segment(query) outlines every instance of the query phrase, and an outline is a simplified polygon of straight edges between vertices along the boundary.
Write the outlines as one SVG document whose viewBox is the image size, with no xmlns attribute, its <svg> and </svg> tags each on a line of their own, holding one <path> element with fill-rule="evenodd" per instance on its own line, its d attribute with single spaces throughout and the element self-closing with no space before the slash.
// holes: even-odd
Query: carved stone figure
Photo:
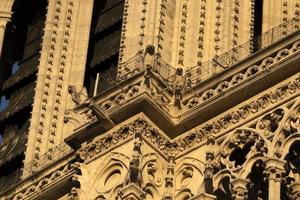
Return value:
<svg viewBox="0 0 300 200">
<path fill-rule="evenodd" d="M 76 105 L 79 105 L 88 101 L 88 98 L 87 93 L 85 88 L 81 88 L 83 89 L 79 91 L 78 92 L 75 86 L 73 85 L 69 85 L 68 87 L 68 91 L 70 95 L 71 93 L 71 97 L 73 101 Z"/>
</svg>

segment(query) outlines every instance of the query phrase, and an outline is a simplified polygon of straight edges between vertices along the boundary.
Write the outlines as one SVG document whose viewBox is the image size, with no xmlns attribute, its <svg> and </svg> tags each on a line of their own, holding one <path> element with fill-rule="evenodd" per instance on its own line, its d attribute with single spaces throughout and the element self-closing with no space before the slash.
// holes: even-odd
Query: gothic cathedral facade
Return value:
<svg viewBox="0 0 300 200">
<path fill-rule="evenodd" d="M 0 187 L 0 200 L 189 200 L 300 200 L 300 0 L 0 0 Z"/>
</svg>

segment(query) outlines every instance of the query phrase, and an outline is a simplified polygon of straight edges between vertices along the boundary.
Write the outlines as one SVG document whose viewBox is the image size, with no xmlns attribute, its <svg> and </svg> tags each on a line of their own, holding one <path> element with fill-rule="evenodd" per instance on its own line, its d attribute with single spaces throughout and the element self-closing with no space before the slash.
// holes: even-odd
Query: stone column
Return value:
<svg viewBox="0 0 300 200">
<path fill-rule="evenodd" d="M 247 185 L 249 182 L 249 180 L 240 178 L 237 178 L 231 181 L 232 187 L 232 195 L 234 200 L 244 200 L 248 199 L 248 192 Z"/>
<path fill-rule="evenodd" d="M 12 13 L 7 11 L 4 11 L 0 10 L 0 58 L 1 56 L 2 50 L 4 38 L 6 27 L 7 23 L 10 22 Z"/>
<path fill-rule="evenodd" d="M 266 162 L 266 174 L 268 178 L 269 184 L 269 199 L 276 200 L 280 200 L 280 196 L 281 182 L 282 179 L 285 171 L 284 168 L 285 161 L 282 160 L 274 157 L 273 158 L 269 158 Z"/>
</svg>

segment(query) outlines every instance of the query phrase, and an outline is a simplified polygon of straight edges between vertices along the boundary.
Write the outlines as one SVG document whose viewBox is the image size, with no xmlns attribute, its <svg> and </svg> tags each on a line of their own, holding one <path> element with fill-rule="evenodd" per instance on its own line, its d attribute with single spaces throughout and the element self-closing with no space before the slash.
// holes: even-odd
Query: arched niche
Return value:
<svg viewBox="0 0 300 200">
<path fill-rule="evenodd" d="M 253 160 L 253 156 L 255 157 L 259 156 L 260 157 L 266 156 L 270 152 L 271 146 L 270 148 L 271 143 L 263 134 L 258 131 L 254 129 L 248 128 L 239 128 L 234 131 L 228 135 L 221 145 L 220 150 L 217 156 L 219 157 L 221 162 L 226 168 L 231 170 L 235 173 L 239 173 L 245 171 L 245 165 Z"/>
<path fill-rule="evenodd" d="M 265 169 L 265 165 L 263 161 L 262 160 L 258 160 L 251 166 L 251 170 L 247 178 L 251 181 L 250 182 L 247 187 L 248 189 L 248 199 L 258 200 L 263 199 L 267 199 L 268 197 L 268 180 L 265 174 L 264 173 Z"/>
<path fill-rule="evenodd" d="M 231 186 L 230 182 L 231 178 L 231 176 L 230 172 L 226 170 L 223 170 L 214 176 L 214 190 L 213 195 L 215 195 L 217 200 L 232 200 Z"/>
<path fill-rule="evenodd" d="M 175 180 L 176 195 L 182 194 L 186 194 L 186 192 L 184 192 L 188 187 L 189 191 L 189 195 L 196 195 L 202 189 L 204 178 L 204 162 L 196 158 L 190 157 L 185 157 L 179 160 L 178 159 L 177 165 L 175 169 L 176 181 Z"/>
</svg>

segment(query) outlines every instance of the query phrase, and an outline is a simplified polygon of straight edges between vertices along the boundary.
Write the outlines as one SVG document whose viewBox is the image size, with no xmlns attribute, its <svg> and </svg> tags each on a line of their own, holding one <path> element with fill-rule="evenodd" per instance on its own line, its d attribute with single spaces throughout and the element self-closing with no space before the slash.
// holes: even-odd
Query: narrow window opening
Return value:
<svg viewBox="0 0 300 200">
<path fill-rule="evenodd" d="M 254 40 L 254 52 L 258 51 L 260 49 L 261 45 L 261 39 L 262 29 L 263 11 L 263 0 L 257 0 L 255 1 L 254 16 L 254 34 L 253 32 Z"/>
<path fill-rule="evenodd" d="M 88 51 L 87 64 L 84 84 L 88 91 L 89 96 L 93 96 L 98 95 L 114 86 L 115 81 L 117 73 L 118 57 L 121 36 L 122 22 L 123 13 L 124 7 L 124 0 L 106 0 L 104 1 L 95 1 L 94 6 L 90 36 L 89 47 Z M 110 21 L 106 20 L 108 17 L 112 19 Z"/>
<path fill-rule="evenodd" d="M 219 184 L 218 188 L 215 190 L 214 195 L 215 195 L 217 200 L 232 200 L 231 195 L 232 197 L 230 186 L 230 181 L 229 177 L 226 177 L 222 179 Z"/>
<path fill-rule="evenodd" d="M 263 199 L 267 200 L 268 198 L 268 183 L 266 175 L 264 174 L 265 168 L 265 167 L 264 163 L 260 160 L 258 160 L 258 161 L 254 163 L 251 169 L 251 173 L 249 174 L 247 178 L 250 180 L 250 185 L 249 183 L 247 187 L 248 189 L 248 199 L 258 200 Z"/>
</svg>

